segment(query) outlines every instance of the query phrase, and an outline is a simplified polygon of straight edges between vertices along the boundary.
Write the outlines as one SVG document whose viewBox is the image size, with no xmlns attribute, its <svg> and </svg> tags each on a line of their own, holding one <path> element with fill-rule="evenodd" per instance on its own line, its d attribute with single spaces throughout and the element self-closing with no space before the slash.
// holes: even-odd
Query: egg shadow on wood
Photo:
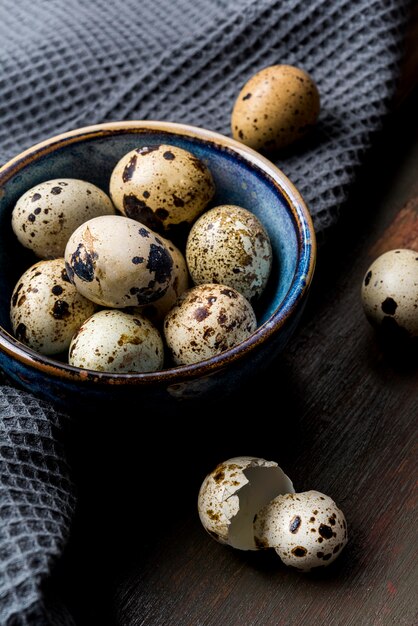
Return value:
<svg viewBox="0 0 418 626">
<path fill-rule="evenodd" d="M 390 332 L 382 331 L 376 333 L 376 341 L 386 363 L 390 367 L 397 373 L 401 375 L 410 375 L 418 372 L 418 337 L 412 338 L 403 334 L 399 325 Z"/>
<path fill-rule="evenodd" d="M 307 580 L 314 584 L 324 581 L 328 582 L 334 580 L 338 580 L 342 582 L 347 578 L 347 573 L 353 569 L 353 565 L 357 560 L 351 548 L 349 538 L 349 542 L 341 552 L 337 559 L 328 566 L 323 565 L 314 568 L 308 572 L 304 572 L 294 567 L 285 565 L 277 554 L 273 548 L 257 551 L 236 551 L 236 558 L 247 567 L 250 567 L 262 575 L 269 578 L 273 576 L 277 578 L 290 579 L 290 584 L 296 584 L 302 575 L 305 582 Z"/>
<path fill-rule="evenodd" d="M 368 327 L 368 332 L 363 333 L 362 340 L 364 344 L 364 353 L 367 357 L 369 367 L 376 371 L 387 374 L 391 371 L 402 379 L 409 379 L 413 380 L 418 371 L 418 337 L 411 337 L 405 334 L 397 327 L 401 332 L 396 329 L 393 333 L 389 327 L 389 332 L 385 329 Z"/>
</svg>

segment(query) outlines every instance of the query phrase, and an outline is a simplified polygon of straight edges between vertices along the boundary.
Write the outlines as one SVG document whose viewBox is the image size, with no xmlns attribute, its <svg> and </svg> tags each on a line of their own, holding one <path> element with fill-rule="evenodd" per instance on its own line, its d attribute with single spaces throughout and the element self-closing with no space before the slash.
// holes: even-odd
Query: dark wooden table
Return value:
<svg viewBox="0 0 418 626">
<path fill-rule="evenodd" d="M 299 330 L 286 351 L 246 391 L 219 406 L 185 410 L 181 417 L 143 414 L 139 401 L 133 415 L 115 414 L 112 427 L 104 418 L 102 438 L 81 427 L 77 437 L 75 461 L 81 501 L 72 539 L 59 573 L 57 594 L 63 595 L 81 624 L 131 626 L 316 626 L 418 625 L 417 517 L 415 483 L 417 470 L 418 351 L 393 350 L 380 343 L 363 315 L 359 292 L 364 273 L 375 256 L 394 247 L 418 248 L 418 92 L 410 89 L 417 76 L 417 36 L 414 30 L 397 108 L 370 157 L 336 231 L 321 248 L 311 298 Z M 339 559 L 323 572 L 304 576 L 282 565 L 274 552 L 244 553 L 216 544 L 204 531 L 197 516 L 196 499 L 201 480 L 219 462 L 235 455 L 254 455 L 277 461 L 292 478 L 298 491 L 317 489 L 333 497 L 347 515 L 350 541 Z M 155 426 L 151 437 L 145 437 L 140 427 L 146 419 Z M 250 427 L 243 426 L 243 417 L 252 419 Z"/>
</svg>

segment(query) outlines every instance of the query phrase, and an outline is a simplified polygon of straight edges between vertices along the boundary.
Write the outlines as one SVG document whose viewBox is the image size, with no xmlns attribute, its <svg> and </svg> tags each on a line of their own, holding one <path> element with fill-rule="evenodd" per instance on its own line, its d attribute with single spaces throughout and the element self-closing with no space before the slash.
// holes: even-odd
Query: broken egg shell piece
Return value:
<svg viewBox="0 0 418 626">
<path fill-rule="evenodd" d="M 347 543 L 347 524 L 343 513 L 329 496 L 316 491 L 309 491 L 302 493 L 279 495 L 258 512 L 254 521 L 254 534 L 257 545 L 261 548 L 274 548 L 281 559 L 287 565 L 292 566 L 302 571 L 309 571 L 314 568 L 327 566 L 333 562 Z"/>
<path fill-rule="evenodd" d="M 200 519 L 206 531 L 219 542 L 243 550 L 257 550 L 259 546 L 255 543 L 253 524 L 254 518 L 260 509 L 280 494 L 294 493 L 293 484 L 276 462 L 264 460 L 260 458 L 244 456 L 232 458 L 218 465 L 205 479 L 201 486 L 198 498 L 198 509 Z"/>
</svg>

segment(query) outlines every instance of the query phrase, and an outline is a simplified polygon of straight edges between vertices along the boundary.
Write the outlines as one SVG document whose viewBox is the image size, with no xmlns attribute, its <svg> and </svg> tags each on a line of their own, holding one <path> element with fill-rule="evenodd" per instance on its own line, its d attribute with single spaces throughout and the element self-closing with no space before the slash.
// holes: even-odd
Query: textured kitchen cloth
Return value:
<svg viewBox="0 0 418 626">
<path fill-rule="evenodd" d="M 93 123 L 124 119 L 155 119 L 189 123 L 229 134 L 230 113 L 236 95 L 249 76 L 267 65 L 282 63 L 298 65 L 310 72 L 318 84 L 322 106 L 319 126 L 307 141 L 275 161 L 296 184 L 308 203 L 318 233 L 330 232 L 363 159 L 383 121 L 396 86 L 400 45 L 403 40 L 405 0 L 94 0 L 0 0 L 0 161 L 5 161 L 33 143 L 63 131 Z M 54 607 L 41 593 L 41 584 L 47 578 L 68 537 L 74 499 L 62 438 L 67 418 L 30 395 L 4 385 L 0 389 L 0 626 L 23 624 L 67 624 L 74 623 L 64 607 Z"/>
</svg>

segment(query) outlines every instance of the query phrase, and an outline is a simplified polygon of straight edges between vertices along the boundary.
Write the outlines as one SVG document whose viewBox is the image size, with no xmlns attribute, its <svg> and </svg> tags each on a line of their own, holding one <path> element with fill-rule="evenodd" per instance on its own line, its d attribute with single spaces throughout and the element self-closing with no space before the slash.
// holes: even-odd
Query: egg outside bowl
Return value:
<svg viewBox="0 0 418 626">
<path fill-rule="evenodd" d="M 285 175 L 269 161 L 253 150 L 220 134 L 192 126 L 154 121 L 126 121 L 92 126 L 71 131 L 49 139 L 32 147 L 5 164 L 0 170 L 0 367 L 20 386 L 64 408 L 108 406 L 115 403 L 135 402 L 141 409 L 145 406 L 166 409 L 182 400 L 222 397 L 227 392 L 235 390 L 272 361 L 290 338 L 300 317 L 312 279 L 316 254 L 315 236 L 309 213 L 299 193 Z M 213 174 L 217 191 L 211 206 L 222 204 L 237 204 L 255 212 L 268 231 L 273 247 L 273 268 L 267 288 L 256 308 L 258 328 L 248 339 L 219 355 L 192 365 L 174 367 L 153 373 L 131 374 L 112 374 L 80 369 L 34 352 L 13 337 L 9 317 L 10 298 L 16 282 L 25 269 L 36 261 L 32 253 L 21 247 L 11 229 L 11 214 L 16 201 L 24 192 L 40 182 L 55 178 L 79 178 L 92 182 L 107 192 L 111 172 L 118 160 L 127 152 L 138 147 L 162 144 L 171 144 L 190 151 L 205 162 Z"/>
</svg>

